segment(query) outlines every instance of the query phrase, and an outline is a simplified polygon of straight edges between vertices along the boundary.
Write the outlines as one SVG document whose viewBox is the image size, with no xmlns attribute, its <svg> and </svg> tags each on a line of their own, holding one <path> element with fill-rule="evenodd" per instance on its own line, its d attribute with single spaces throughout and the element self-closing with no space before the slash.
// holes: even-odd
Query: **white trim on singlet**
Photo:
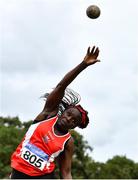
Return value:
<svg viewBox="0 0 138 180">
<path fill-rule="evenodd" d="M 53 134 L 57 137 L 61 137 L 61 138 L 66 136 L 68 135 L 70 135 L 69 137 L 67 137 L 67 138 L 64 142 L 62 146 L 62 149 L 52 154 L 51 156 L 57 157 L 63 150 L 64 152 L 65 143 L 69 140 L 71 136 L 70 134 L 69 133 L 69 131 L 67 134 L 60 136 L 56 135 L 54 131 L 54 126 L 58 119 L 58 117 L 54 116 L 56 117 L 53 117 L 49 119 L 42 121 L 39 122 L 35 124 L 32 124 L 29 128 L 26 134 L 25 133 L 25 138 L 22 143 L 22 147 L 20 151 L 21 153 L 22 151 L 22 149 L 26 146 L 27 142 L 28 144 L 34 132 L 39 125 L 40 124 L 46 121 L 49 121 L 55 118 L 56 118 L 56 119 L 52 126 L 52 130 Z"/>
<path fill-rule="evenodd" d="M 25 138 L 22 144 L 22 148 L 26 146 L 25 145 L 30 141 L 30 139 L 32 136 L 34 132 L 40 123 L 40 122 L 36 124 L 32 124 L 29 128 L 26 134 L 25 133 Z M 21 148 L 21 150 L 22 150 L 22 149 Z"/>
<path fill-rule="evenodd" d="M 39 122 L 35 124 L 32 124 L 29 128 L 25 135 L 25 138 L 22 143 L 22 146 L 21 151 L 23 147 L 29 142 L 31 137 L 36 129 L 39 125 L 40 124 L 46 121 L 49 121 L 57 117 L 55 116 L 53 117 L 52 117 L 49 119 L 44 120 Z"/>
<path fill-rule="evenodd" d="M 62 146 L 62 149 L 52 154 L 54 157 L 57 157 L 63 150 L 64 152 L 65 144 L 71 137 L 70 132 L 69 134 L 69 131 L 67 134 L 63 135 L 59 135 L 55 134 L 54 129 L 54 127 L 58 119 L 58 116 L 52 126 L 52 131 L 55 136 L 60 138 L 61 136 L 61 138 L 66 136 L 70 135 L 68 138 L 67 136 L 67 138 L 64 142 Z"/>
<path fill-rule="evenodd" d="M 58 119 L 58 116 L 52 126 L 52 130 L 53 134 L 57 137 L 64 137 L 70 134 L 69 133 L 69 131 L 67 134 L 63 135 L 59 135 L 55 134 L 54 129 L 54 127 Z"/>
<path fill-rule="evenodd" d="M 64 142 L 62 146 L 62 149 L 52 154 L 51 156 L 54 156 L 54 158 L 58 156 L 61 152 L 63 152 L 65 147 L 65 143 L 71 138 L 71 134 Z"/>
</svg>

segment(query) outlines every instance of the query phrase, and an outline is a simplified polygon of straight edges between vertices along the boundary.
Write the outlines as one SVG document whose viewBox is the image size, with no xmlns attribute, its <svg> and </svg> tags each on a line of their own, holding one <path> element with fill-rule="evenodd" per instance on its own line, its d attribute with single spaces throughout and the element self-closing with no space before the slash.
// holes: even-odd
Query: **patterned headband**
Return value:
<svg viewBox="0 0 138 180">
<path fill-rule="evenodd" d="M 82 118 L 82 122 L 81 123 L 85 125 L 86 121 L 87 113 L 88 112 L 84 110 L 80 105 L 75 105 L 77 106 L 73 106 L 78 109 L 81 114 Z"/>
</svg>

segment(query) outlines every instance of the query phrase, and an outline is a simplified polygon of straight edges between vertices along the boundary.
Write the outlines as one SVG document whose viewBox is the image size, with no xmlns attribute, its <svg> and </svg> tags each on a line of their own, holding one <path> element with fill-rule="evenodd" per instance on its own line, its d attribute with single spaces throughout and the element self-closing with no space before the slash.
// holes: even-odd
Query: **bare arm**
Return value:
<svg viewBox="0 0 138 180">
<path fill-rule="evenodd" d="M 83 61 L 73 69 L 65 75 L 63 79 L 59 82 L 55 89 L 50 93 L 47 99 L 46 103 L 42 112 L 38 115 L 36 119 L 38 120 L 42 120 L 45 119 L 46 115 L 51 115 L 49 116 L 56 115 L 58 111 L 58 107 L 64 95 L 64 92 L 66 88 L 78 75 L 81 72 L 86 68 L 91 65 L 94 64 L 100 61 L 97 58 L 99 54 L 99 49 L 94 46 L 93 47 L 91 51 L 89 47 Z"/>
<path fill-rule="evenodd" d="M 74 149 L 74 141 L 72 137 L 67 143 L 66 147 L 65 145 L 65 150 L 59 155 L 58 162 L 60 170 L 60 177 L 63 179 L 72 179 L 71 171 L 71 167 L 72 157 Z"/>
</svg>

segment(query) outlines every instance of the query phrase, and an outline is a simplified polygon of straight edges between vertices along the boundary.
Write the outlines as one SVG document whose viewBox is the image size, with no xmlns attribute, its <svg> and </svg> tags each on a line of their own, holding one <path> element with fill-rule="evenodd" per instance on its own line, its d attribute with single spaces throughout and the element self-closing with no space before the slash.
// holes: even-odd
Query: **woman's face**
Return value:
<svg viewBox="0 0 138 180">
<path fill-rule="evenodd" d="M 64 127 L 64 130 L 74 129 L 76 127 L 80 124 L 81 120 L 81 115 L 78 109 L 74 108 L 75 107 L 71 107 L 69 108 L 63 112 L 63 113 L 59 119 L 58 121 L 58 125 L 62 126 L 62 130 Z"/>
</svg>

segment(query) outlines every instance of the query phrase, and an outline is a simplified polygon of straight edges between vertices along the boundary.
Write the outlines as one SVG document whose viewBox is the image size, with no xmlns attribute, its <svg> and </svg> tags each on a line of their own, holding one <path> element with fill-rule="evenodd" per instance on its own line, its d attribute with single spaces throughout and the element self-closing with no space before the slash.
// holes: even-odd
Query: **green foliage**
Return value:
<svg viewBox="0 0 138 180">
<path fill-rule="evenodd" d="M 19 129 L 22 125 L 22 124 L 19 119 L 18 117 L 12 117 L 14 118 L 8 117 L 4 117 L 6 118 L 0 117 L 0 126 L 10 127 L 8 126 L 12 127 L 10 126 L 15 127 L 19 127 Z"/>
<path fill-rule="evenodd" d="M 138 164 L 124 156 L 115 156 L 111 159 L 110 159 L 105 163 L 95 162 L 90 156 L 88 152 L 91 152 L 93 149 L 89 146 L 88 142 L 84 140 L 83 136 L 81 135 L 77 132 L 73 130 L 71 133 L 74 139 L 75 148 L 73 157 L 72 166 L 72 175 L 74 179 L 138 179 Z M 30 125 L 31 125 L 32 121 L 25 122 L 21 122 L 18 117 L 5 117 L 7 118 L 0 117 L 0 178 L 8 178 L 8 174 L 9 175 L 11 170 L 10 165 L 10 159 L 12 154 L 20 142 Z M 57 173 L 59 172 L 58 167 L 56 171 Z"/>
<path fill-rule="evenodd" d="M 13 152 L 16 148 L 20 142 L 24 134 L 25 134 L 26 128 L 20 121 L 18 117 L 11 118 L 9 117 L 5 117 L 7 118 L 0 117 L 0 172 L 0 178 L 8 177 L 8 174 L 9 176 L 11 170 L 10 167 L 10 159 Z"/>
<path fill-rule="evenodd" d="M 134 170 L 136 165 L 135 164 L 133 161 L 129 159 L 124 156 L 114 156 L 113 158 L 107 161 L 106 166 L 106 176 L 111 179 L 129 179 L 134 178 L 132 179 L 138 178 L 138 177 L 135 173 L 134 175 Z M 138 172 L 138 169 L 137 170 Z"/>
<path fill-rule="evenodd" d="M 89 177 L 90 171 L 88 169 L 89 166 L 92 161 L 92 160 L 89 156 L 87 150 L 92 151 L 92 148 L 89 146 L 87 141 L 84 141 L 83 136 L 81 135 L 77 132 L 73 130 L 72 129 L 71 133 L 74 139 L 74 143 L 75 147 L 73 159 L 72 164 L 72 173 L 74 180 L 75 178 L 80 179 L 85 177 L 87 180 Z"/>
</svg>

